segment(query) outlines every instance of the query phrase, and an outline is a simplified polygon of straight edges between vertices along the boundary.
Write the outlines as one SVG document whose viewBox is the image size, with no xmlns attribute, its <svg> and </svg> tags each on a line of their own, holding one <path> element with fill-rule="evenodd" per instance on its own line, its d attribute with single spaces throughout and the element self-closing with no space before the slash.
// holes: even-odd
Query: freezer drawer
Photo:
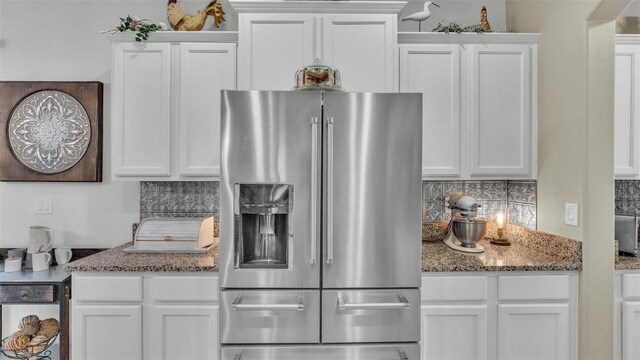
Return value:
<svg viewBox="0 0 640 360">
<path fill-rule="evenodd" d="M 353 290 L 349 291 L 331 290 L 322 292 L 323 307 L 322 314 L 322 343 L 369 342 L 406 342 L 419 341 L 420 333 L 420 294 L 419 289 L 395 289 L 393 290 Z"/>
<path fill-rule="evenodd" d="M 295 346 L 253 347 L 254 346 L 236 347 L 223 347 L 221 350 L 221 360 L 299 360 L 303 359 L 308 360 L 419 360 L 420 346 L 416 343 L 408 344 L 361 345 L 321 345 L 301 347 Z"/>
<path fill-rule="evenodd" d="M 318 290 L 285 291 L 281 290 L 269 291 L 249 290 L 241 291 L 222 291 L 220 307 L 220 335 L 222 344 L 248 344 L 307 343 L 319 343 L 320 294 Z"/>
</svg>

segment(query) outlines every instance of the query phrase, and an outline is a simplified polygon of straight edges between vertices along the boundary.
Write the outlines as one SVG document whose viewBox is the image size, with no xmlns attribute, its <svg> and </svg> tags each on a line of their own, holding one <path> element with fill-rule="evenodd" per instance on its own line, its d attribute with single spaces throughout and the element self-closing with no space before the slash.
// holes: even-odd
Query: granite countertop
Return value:
<svg viewBox="0 0 640 360">
<path fill-rule="evenodd" d="M 423 237 L 431 241 L 422 243 L 422 272 L 494 271 L 559 271 L 582 270 L 582 247 L 579 241 L 515 226 L 510 226 L 508 232 L 512 246 L 499 246 L 490 244 L 486 238 L 479 243 L 485 248 L 485 252 L 478 254 L 465 253 L 451 249 L 440 240 L 446 235 L 446 223 L 427 224 L 428 228 L 423 230 Z M 492 229 L 487 232 L 491 235 Z"/>
<path fill-rule="evenodd" d="M 441 241 L 446 233 L 446 223 L 427 223 L 424 227 L 422 249 L 422 272 L 492 271 L 561 271 L 582 269 L 582 251 L 581 242 L 558 236 L 514 226 L 507 228 L 512 245 L 507 247 L 491 245 L 488 240 L 483 240 L 479 243 L 486 248 L 485 252 L 480 254 L 463 253 L 449 248 Z M 64 271 L 107 272 L 116 271 L 139 272 L 195 272 L 218 271 L 218 248 L 211 249 L 207 254 L 126 254 L 123 249 L 132 245 L 128 243 L 123 245 L 89 256 L 65 265 Z M 637 267 L 626 267 L 640 269 L 640 259 L 633 258 Z M 489 227 L 489 235 L 494 230 Z"/>
<path fill-rule="evenodd" d="M 619 256 L 616 261 L 615 264 L 615 269 L 618 270 L 636 270 L 640 269 L 640 257 L 624 256 Z"/>
<path fill-rule="evenodd" d="M 117 271 L 134 272 L 195 272 L 218 271 L 218 252 L 217 247 L 213 248 L 206 254 L 133 254 L 125 253 L 124 249 L 131 246 L 133 243 L 127 243 L 122 245 L 72 262 L 64 266 L 64 270 L 70 272 L 78 271 L 91 272 L 113 272 Z"/>
</svg>

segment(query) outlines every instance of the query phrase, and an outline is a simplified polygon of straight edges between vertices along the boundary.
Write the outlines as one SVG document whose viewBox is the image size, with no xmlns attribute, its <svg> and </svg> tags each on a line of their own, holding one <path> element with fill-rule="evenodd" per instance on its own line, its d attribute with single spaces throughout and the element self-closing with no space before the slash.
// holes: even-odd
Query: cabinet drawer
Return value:
<svg viewBox="0 0 640 360">
<path fill-rule="evenodd" d="M 434 301 L 487 301 L 487 277 L 483 276 L 434 276 L 436 277 L 423 276 L 422 280 L 421 297 L 423 302 Z"/>
<path fill-rule="evenodd" d="M 498 276 L 498 300 L 569 300 L 570 296 L 570 279 L 568 275 L 543 275 L 519 276 Z"/>
<path fill-rule="evenodd" d="M 640 274 L 623 274 L 622 277 L 623 284 L 622 285 L 623 293 L 623 298 L 627 299 L 632 298 L 640 298 Z"/>
<path fill-rule="evenodd" d="M 54 286 L 50 285 L 37 285 L 31 286 L 9 285 L 0 286 L 0 303 L 48 303 L 54 301 Z"/>
<path fill-rule="evenodd" d="M 157 301 L 191 301 L 214 302 L 218 301 L 218 276 L 158 276 L 153 278 L 153 298 Z"/>
<path fill-rule="evenodd" d="M 73 299 L 80 301 L 92 301 L 96 302 L 101 301 L 142 301 L 142 276 L 86 276 L 78 275 L 72 279 L 73 293 Z"/>
</svg>

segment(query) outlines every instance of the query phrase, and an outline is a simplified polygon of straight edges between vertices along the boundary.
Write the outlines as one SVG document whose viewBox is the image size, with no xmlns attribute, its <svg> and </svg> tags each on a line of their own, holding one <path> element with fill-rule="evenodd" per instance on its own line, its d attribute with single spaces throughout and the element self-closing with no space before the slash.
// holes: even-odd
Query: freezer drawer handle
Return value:
<svg viewBox="0 0 640 360">
<path fill-rule="evenodd" d="M 262 310 L 285 311 L 304 311 L 304 294 L 300 292 L 297 303 L 281 304 L 246 304 L 242 303 L 242 294 L 238 295 L 234 300 L 231 305 L 231 310 L 235 311 L 244 310 Z"/>
<path fill-rule="evenodd" d="M 311 159 L 311 224 L 311 247 L 310 264 L 316 264 L 317 262 L 316 238 L 317 234 L 317 216 L 316 212 L 318 191 L 317 186 L 318 178 L 317 180 L 318 173 L 317 169 L 318 145 L 317 133 L 318 121 L 318 117 L 312 117 L 311 121 L 312 125 L 312 143 L 311 148 L 312 152 Z"/>
<path fill-rule="evenodd" d="M 327 117 L 327 130 L 328 134 L 327 139 L 327 251 L 326 264 L 332 264 L 334 260 L 333 241 L 333 214 L 334 208 L 333 189 L 334 185 L 333 172 L 333 153 L 334 151 L 333 146 L 334 138 L 333 140 L 334 120 L 332 117 Z"/>
<path fill-rule="evenodd" d="M 398 302 L 382 303 L 345 303 L 344 298 L 343 292 L 337 292 L 338 306 L 339 310 L 365 310 L 363 309 L 370 310 L 397 309 L 405 310 L 410 308 L 410 304 L 408 300 L 403 296 L 399 293 L 397 293 L 398 297 Z"/>
<path fill-rule="evenodd" d="M 409 360 L 409 359 L 405 352 L 399 349 L 398 348 L 400 359 L 401 360 Z M 240 358 L 236 359 L 239 360 L 240 360 Z M 234 360 L 236 360 L 235 357 Z"/>
</svg>

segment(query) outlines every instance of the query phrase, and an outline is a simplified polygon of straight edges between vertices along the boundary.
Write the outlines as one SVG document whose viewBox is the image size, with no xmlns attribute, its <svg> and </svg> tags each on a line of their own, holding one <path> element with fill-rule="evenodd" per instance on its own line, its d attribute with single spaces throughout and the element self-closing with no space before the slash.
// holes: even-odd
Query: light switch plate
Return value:
<svg viewBox="0 0 640 360">
<path fill-rule="evenodd" d="M 52 214 L 52 197 L 48 196 L 44 197 L 37 197 L 35 203 L 35 213 L 38 214 Z"/>
<path fill-rule="evenodd" d="M 573 226 L 578 226 L 579 224 L 578 220 L 579 218 L 579 205 L 574 203 L 565 203 L 565 224 Z"/>
</svg>

